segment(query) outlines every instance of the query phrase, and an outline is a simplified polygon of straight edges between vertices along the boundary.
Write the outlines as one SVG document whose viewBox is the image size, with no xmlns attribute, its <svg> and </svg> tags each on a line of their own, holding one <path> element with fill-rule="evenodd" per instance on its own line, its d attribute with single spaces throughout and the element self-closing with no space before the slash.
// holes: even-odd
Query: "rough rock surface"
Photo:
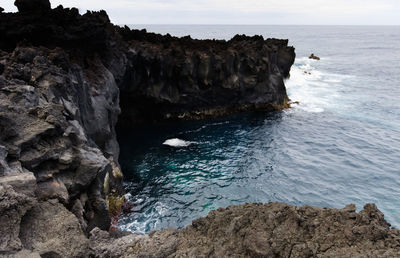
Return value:
<svg viewBox="0 0 400 258">
<path fill-rule="evenodd" d="M 41 202 L 28 212 L 27 213 L 22 220 L 19 236 L 24 248 L 39 252 L 41 256 L 54 256 L 58 255 L 58 257 L 83 257 L 87 256 L 89 248 L 88 247 L 89 242 L 86 236 L 83 232 L 76 216 L 70 212 L 61 204 L 54 200 Z"/>
<path fill-rule="evenodd" d="M 119 91 L 113 76 L 98 59 L 93 58 L 91 70 L 86 70 L 78 65 L 69 63 L 68 53 L 58 48 L 52 49 L 33 47 L 17 47 L 13 52 L 0 54 L 0 61 L 4 66 L 4 70 L 0 76 L 0 144 L 1 150 L 0 171 L 4 176 L 24 172 L 33 172 L 37 181 L 36 197 L 41 200 L 57 199 L 67 206 L 72 206 L 79 201 L 86 211 L 84 215 L 90 229 L 99 223 L 104 230 L 108 228 L 107 212 L 103 196 L 103 183 L 106 173 L 112 173 L 112 162 L 118 158 L 118 148 L 114 127 L 119 113 L 118 98 Z"/>
<path fill-rule="evenodd" d="M 194 40 L 189 37 L 179 38 L 168 36 L 162 36 L 144 31 L 134 31 L 126 27 L 117 29 L 127 42 L 128 48 L 127 59 L 127 71 L 123 82 L 120 86 L 121 92 L 121 104 L 122 114 L 119 122 L 120 126 L 126 127 L 142 121 L 150 121 L 166 119 L 198 119 L 219 116 L 240 111 L 257 109 L 274 110 L 286 107 L 288 100 L 283 80 L 289 76 L 289 71 L 295 57 L 294 48 L 288 46 L 288 40 L 269 39 L 264 40 L 262 36 L 249 37 L 242 35 L 237 35 L 229 41 L 221 40 Z"/>
<path fill-rule="evenodd" d="M 34 250 L 33 254 L 53 254 L 61 257 L 80 256 L 85 248 L 79 248 L 72 243 L 83 243 L 82 239 L 86 239 L 85 234 L 95 227 L 108 230 L 110 226 L 104 183 L 108 185 L 108 191 L 118 194 L 122 193 L 122 176 L 117 162 L 119 153 L 119 149 L 114 128 L 120 111 L 119 102 L 118 76 L 124 71 L 123 59 L 125 55 L 117 47 L 110 49 L 111 35 L 115 34 L 113 25 L 111 25 L 105 12 L 89 13 L 85 16 L 80 16 L 76 9 L 64 9 L 60 7 L 52 10 L 47 10 L 46 16 L 33 10 L 20 13 L 0 13 L 0 190 L 1 252 L 17 255 Z M 54 202 L 58 204 L 48 210 L 42 206 Z M 29 180 L 15 178 L 30 175 Z M 32 224 L 38 225 L 37 229 L 27 226 Z M 78 46 L 82 39 L 87 45 Z M 55 242 L 51 239 L 47 239 L 44 234 L 53 237 Z M 30 1 L 20 1 L 21 5 Z M 73 248 L 77 253 L 73 253 L 69 248 Z M 30 232 L 22 231 L 28 228 Z M 28 194 L 24 188 L 29 189 Z"/>
<path fill-rule="evenodd" d="M 269 203 L 267 204 L 248 204 L 211 211 L 207 217 L 194 220 L 190 226 L 180 230 L 171 229 L 156 231 L 144 236 L 130 235 L 115 237 L 106 232 L 95 229 L 91 232 L 91 247 L 97 257 L 242 257 L 400 257 L 400 231 L 396 229 L 391 229 L 389 224 L 385 221 L 382 213 L 372 204 L 367 204 L 361 212 L 357 213 L 354 205 L 349 205 L 342 209 L 325 209 L 307 206 L 301 207 L 293 206 L 281 203 Z"/>
<path fill-rule="evenodd" d="M 0 255 L 3 253 L 18 251 L 22 248 L 22 244 L 19 238 L 20 226 L 21 221 L 26 212 L 32 208 L 36 203 L 34 191 L 35 191 L 36 181 L 33 174 L 23 173 L 17 175 L 6 177 L 0 177 L 0 209 L 1 213 L 0 220 Z"/>
</svg>

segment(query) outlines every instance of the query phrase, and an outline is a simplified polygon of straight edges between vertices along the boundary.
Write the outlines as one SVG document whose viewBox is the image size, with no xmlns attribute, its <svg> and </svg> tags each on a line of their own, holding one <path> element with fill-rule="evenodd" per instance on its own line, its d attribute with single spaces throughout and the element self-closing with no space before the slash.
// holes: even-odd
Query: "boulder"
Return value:
<svg viewBox="0 0 400 258">
<path fill-rule="evenodd" d="M 319 57 L 315 55 L 314 54 L 313 52 L 309 57 L 309 59 L 320 60 L 320 57 Z"/>
<path fill-rule="evenodd" d="M 43 257 L 85 257 L 89 256 L 88 241 L 79 223 L 78 219 L 61 204 L 56 200 L 51 200 L 44 202 L 40 202 L 27 213 L 22 220 L 19 235 L 22 243 L 25 248 L 39 253 Z"/>
</svg>

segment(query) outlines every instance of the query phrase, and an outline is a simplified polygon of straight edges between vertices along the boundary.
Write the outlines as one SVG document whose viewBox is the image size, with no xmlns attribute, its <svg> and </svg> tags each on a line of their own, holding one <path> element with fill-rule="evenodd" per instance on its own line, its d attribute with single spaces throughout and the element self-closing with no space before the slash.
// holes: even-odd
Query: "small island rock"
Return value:
<svg viewBox="0 0 400 258">
<path fill-rule="evenodd" d="M 313 52 L 309 57 L 309 59 L 320 60 L 320 57 L 319 57 L 315 55 L 314 54 Z"/>
</svg>

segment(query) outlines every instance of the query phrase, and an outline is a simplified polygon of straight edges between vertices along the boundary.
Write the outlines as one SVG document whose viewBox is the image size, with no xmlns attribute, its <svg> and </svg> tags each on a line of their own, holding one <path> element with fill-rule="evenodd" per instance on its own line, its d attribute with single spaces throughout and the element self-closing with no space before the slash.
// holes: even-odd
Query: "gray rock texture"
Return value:
<svg viewBox="0 0 400 258">
<path fill-rule="evenodd" d="M 24 217 L 21 223 L 21 227 L 19 235 L 20 239 L 23 244 L 24 248 L 38 252 L 41 256 L 74 257 L 83 257 L 88 256 L 89 252 L 88 246 L 89 242 L 86 236 L 83 232 L 80 224 L 76 216 L 70 212 L 61 204 L 54 200 L 41 202 L 28 212 Z"/>
<path fill-rule="evenodd" d="M 46 48 L 28 47 L 17 47 L 12 53 L 3 53 L 0 58 L 5 67 L 0 82 L 0 145 L 0 172 L 4 175 L 12 175 L 24 172 L 33 172 L 37 182 L 36 197 L 40 200 L 57 199 L 66 206 L 70 206 L 79 199 L 81 206 L 85 208 L 84 217 L 88 227 L 100 226 L 104 229 L 108 229 L 109 223 L 104 199 L 103 186 L 105 175 L 113 170 L 112 162 L 118 159 L 118 144 L 113 129 L 119 113 L 118 98 L 119 91 L 113 76 L 99 60 L 92 60 L 95 71 L 85 70 L 74 63 L 66 70 L 60 67 L 60 60 L 68 61 L 68 54 L 58 48 L 51 50 Z"/>
<path fill-rule="evenodd" d="M 130 235 L 119 237 L 114 237 L 108 233 L 95 229 L 91 233 L 90 239 L 92 248 L 97 257 L 243 257 L 400 257 L 400 231 L 396 229 L 391 229 L 389 224 L 385 221 L 382 213 L 372 204 L 367 204 L 361 212 L 357 213 L 354 205 L 349 205 L 342 209 L 325 209 L 307 206 L 301 207 L 293 206 L 281 203 L 269 203 L 267 204 L 248 204 L 211 211 L 207 217 L 194 220 L 190 226 L 180 230 L 171 229 L 156 231 L 144 236 Z"/>
<path fill-rule="evenodd" d="M 11 252 L 11 253 L 22 249 L 22 244 L 19 237 L 21 220 L 28 210 L 29 210 L 36 204 L 36 200 L 34 197 L 34 192 L 36 184 L 33 175 L 29 176 L 29 175 L 22 174 L 17 176 L 7 177 L 0 177 L 0 209 L 1 213 L 0 218 L 0 254 Z"/>
</svg>

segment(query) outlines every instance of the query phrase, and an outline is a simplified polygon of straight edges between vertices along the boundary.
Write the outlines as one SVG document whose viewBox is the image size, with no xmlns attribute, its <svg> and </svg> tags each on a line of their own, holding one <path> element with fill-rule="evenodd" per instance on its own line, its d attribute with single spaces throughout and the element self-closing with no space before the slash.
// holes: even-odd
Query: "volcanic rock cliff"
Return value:
<svg viewBox="0 0 400 258">
<path fill-rule="evenodd" d="M 282 242 L 273 254 L 285 255 L 299 243 L 308 254 L 322 253 L 328 250 L 313 244 L 322 234 L 315 235 L 315 227 L 307 226 L 302 214 L 296 215 L 295 224 L 310 229 L 307 242 L 301 242 L 298 235 L 292 240 L 290 230 L 282 239 L 272 234 L 254 243 L 254 248 L 246 245 L 241 236 L 254 227 L 247 223 L 231 224 L 254 213 L 261 225 L 269 222 L 260 215 L 264 210 L 277 226 L 293 216 L 282 212 L 288 209 L 298 209 L 279 204 L 263 207 L 252 205 L 235 208 L 236 215 L 231 218 L 229 209 L 220 214 L 233 223 L 219 225 L 213 213 L 208 218 L 196 221 L 189 229 L 164 231 L 148 236 L 126 235 L 120 232 L 106 233 L 110 226 L 109 212 L 122 202 L 122 173 L 118 164 L 119 148 L 114 127 L 130 127 L 142 122 L 153 122 L 165 119 L 197 119 L 254 109 L 274 110 L 286 107 L 288 101 L 283 79 L 287 77 L 295 57 L 294 48 L 288 46 L 288 40 L 266 39 L 259 37 L 235 36 L 231 41 L 197 40 L 165 36 L 113 26 L 104 11 L 79 14 L 78 10 L 59 7 L 51 9 L 48 0 L 17 0 L 18 13 L 0 13 L 0 255 L 23 257 L 85 257 L 92 256 L 109 257 L 116 256 L 219 255 L 227 252 L 230 245 L 243 250 L 230 249 L 238 255 L 270 255 L 269 251 L 257 251 Z M 357 225 L 362 227 L 352 230 L 354 241 L 335 245 L 339 249 L 361 240 L 380 243 L 368 245 L 371 250 L 390 248 L 398 250 L 398 231 L 392 230 L 375 207 L 367 216 L 362 216 Z M 193 246 L 202 246 L 220 236 L 232 243 L 220 249 L 216 244 L 213 250 L 194 250 Z M 357 215 L 338 221 L 331 219 L 326 223 L 350 223 Z M 170 242 L 164 237 L 176 236 L 176 242 Z M 178 239 L 188 238 L 185 244 L 179 245 Z M 370 227 L 377 232 L 368 237 Z M 265 227 L 265 231 L 268 235 L 273 228 Z"/>
<path fill-rule="evenodd" d="M 229 41 L 207 40 L 194 40 L 189 37 L 177 38 L 168 35 L 163 36 L 143 31 L 137 31 L 124 27 L 117 30 L 127 44 L 127 70 L 123 81 L 120 85 L 122 114 L 119 125 L 128 126 L 135 123 L 165 119 L 199 119 L 207 117 L 213 117 L 240 111 L 260 109 L 269 110 L 281 109 L 287 106 L 287 97 L 283 79 L 288 77 L 290 68 L 294 61 L 295 55 L 293 47 L 288 47 L 288 40 L 269 39 L 265 40 L 260 36 L 249 37 L 237 35 Z"/>
</svg>

